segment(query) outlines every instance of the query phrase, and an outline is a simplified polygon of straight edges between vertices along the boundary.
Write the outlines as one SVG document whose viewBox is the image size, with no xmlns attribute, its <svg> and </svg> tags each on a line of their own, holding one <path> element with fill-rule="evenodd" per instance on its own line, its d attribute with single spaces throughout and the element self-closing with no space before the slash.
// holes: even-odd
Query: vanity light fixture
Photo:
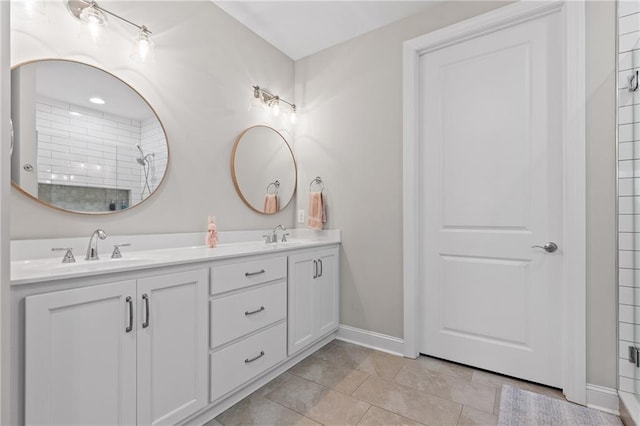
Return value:
<svg viewBox="0 0 640 426">
<path fill-rule="evenodd" d="M 154 44 L 151 38 L 151 31 L 144 25 L 137 24 L 98 5 L 94 0 L 67 0 L 67 7 L 71 14 L 82 22 L 88 25 L 89 31 L 94 39 L 96 39 L 99 31 L 107 25 L 107 19 L 105 13 L 137 28 L 139 30 L 135 37 L 131 53 L 130 58 L 138 62 L 152 62 L 154 59 Z"/>
<path fill-rule="evenodd" d="M 254 98 L 258 99 L 261 103 L 272 109 L 274 116 L 278 116 L 281 111 L 281 103 L 285 104 L 290 108 L 289 115 L 291 123 L 295 123 L 296 117 L 296 105 L 287 101 L 276 95 L 256 85 L 252 87 L 254 88 L 253 94 Z"/>
</svg>

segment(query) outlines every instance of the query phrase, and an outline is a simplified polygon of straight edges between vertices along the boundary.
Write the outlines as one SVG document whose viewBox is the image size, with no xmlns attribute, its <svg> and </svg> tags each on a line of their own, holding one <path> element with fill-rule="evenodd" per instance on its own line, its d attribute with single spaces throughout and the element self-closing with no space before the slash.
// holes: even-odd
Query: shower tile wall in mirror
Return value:
<svg viewBox="0 0 640 426">
<path fill-rule="evenodd" d="M 153 110 L 137 92 L 121 80 L 97 68 L 73 61 L 45 60 L 27 63 L 12 69 L 12 116 L 15 138 L 12 160 L 12 182 L 26 194 L 46 204 L 60 209 L 77 212 L 105 213 L 119 211 L 135 205 L 149 197 L 163 180 L 168 160 L 167 140 L 161 124 Z"/>
</svg>

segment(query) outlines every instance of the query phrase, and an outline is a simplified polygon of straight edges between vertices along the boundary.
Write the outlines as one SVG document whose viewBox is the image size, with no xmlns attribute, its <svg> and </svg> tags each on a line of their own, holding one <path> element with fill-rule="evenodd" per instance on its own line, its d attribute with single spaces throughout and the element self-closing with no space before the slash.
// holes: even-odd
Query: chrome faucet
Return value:
<svg viewBox="0 0 640 426">
<path fill-rule="evenodd" d="M 271 237 L 271 242 L 273 243 L 277 243 L 278 240 L 277 235 L 277 230 L 280 229 L 283 231 L 286 231 L 286 228 L 282 225 L 280 224 L 276 226 L 272 232 Z"/>
<path fill-rule="evenodd" d="M 96 236 L 102 240 L 106 239 L 107 235 L 102 229 L 97 229 L 91 234 L 89 243 L 86 254 L 85 260 L 97 260 L 99 259 L 98 255 L 98 251 L 97 242 Z"/>
<path fill-rule="evenodd" d="M 279 224 L 273 230 L 270 234 L 267 234 L 263 235 L 266 244 L 277 243 L 278 241 L 278 237 L 277 233 L 278 229 L 281 229 L 282 231 L 286 231 L 286 229 L 283 225 Z M 288 233 L 286 234 L 283 233 L 282 242 L 286 242 L 286 235 L 290 235 Z"/>
</svg>

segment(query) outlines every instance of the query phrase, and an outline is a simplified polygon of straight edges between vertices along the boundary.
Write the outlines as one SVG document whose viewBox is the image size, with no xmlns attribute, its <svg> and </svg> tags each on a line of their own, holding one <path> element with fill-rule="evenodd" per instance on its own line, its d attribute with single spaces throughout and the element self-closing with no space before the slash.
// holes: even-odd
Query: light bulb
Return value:
<svg viewBox="0 0 640 426">
<path fill-rule="evenodd" d="M 155 45 L 150 36 L 150 31 L 143 25 L 140 30 L 137 34 L 135 39 L 130 57 L 133 60 L 142 63 L 149 63 L 154 62 L 154 47 Z"/>
<path fill-rule="evenodd" d="M 277 99 L 273 102 L 272 109 L 273 115 L 276 117 L 280 115 L 280 107 L 279 100 Z"/>
<path fill-rule="evenodd" d="M 44 6 L 44 2 L 40 0 L 23 0 L 23 2 L 24 10 L 29 17 L 33 17 L 37 14 L 41 14 L 44 12 L 41 10 Z"/>
<path fill-rule="evenodd" d="M 91 4 L 82 11 L 80 15 L 80 18 L 84 23 L 99 26 L 106 26 L 106 17 L 102 13 L 102 12 L 95 7 L 95 4 Z"/>
<path fill-rule="evenodd" d="M 265 109 L 265 105 L 262 100 L 260 93 L 260 92 L 256 90 L 258 89 L 252 88 L 251 93 L 251 98 L 248 109 L 250 111 L 254 110 L 258 110 L 262 111 Z"/>
<path fill-rule="evenodd" d="M 296 106 L 295 104 L 291 106 L 290 120 L 291 124 L 295 124 L 296 120 L 297 116 L 296 118 L 297 112 Z"/>
<path fill-rule="evenodd" d="M 94 42 L 99 41 L 103 28 L 107 26 L 107 21 L 105 16 L 96 6 L 95 2 L 92 2 L 89 6 L 85 7 L 80 14 L 80 19 L 84 27 Z"/>
</svg>

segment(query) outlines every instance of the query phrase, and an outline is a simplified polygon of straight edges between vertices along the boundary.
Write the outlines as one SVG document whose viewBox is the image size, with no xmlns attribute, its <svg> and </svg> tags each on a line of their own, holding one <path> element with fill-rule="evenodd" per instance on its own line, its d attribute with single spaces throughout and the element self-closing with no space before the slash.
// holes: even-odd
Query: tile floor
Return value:
<svg viewBox="0 0 640 426">
<path fill-rule="evenodd" d="M 432 358 L 422 356 L 415 360 L 399 357 L 339 341 L 333 341 L 315 353 L 209 422 L 206 426 L 255 425 L 489 425 L 496 425 L 499 406 L 501 385 L 507 384 L 556 398 L 565 399 L 559 390 L 517 380 Z"/>
</svg>

